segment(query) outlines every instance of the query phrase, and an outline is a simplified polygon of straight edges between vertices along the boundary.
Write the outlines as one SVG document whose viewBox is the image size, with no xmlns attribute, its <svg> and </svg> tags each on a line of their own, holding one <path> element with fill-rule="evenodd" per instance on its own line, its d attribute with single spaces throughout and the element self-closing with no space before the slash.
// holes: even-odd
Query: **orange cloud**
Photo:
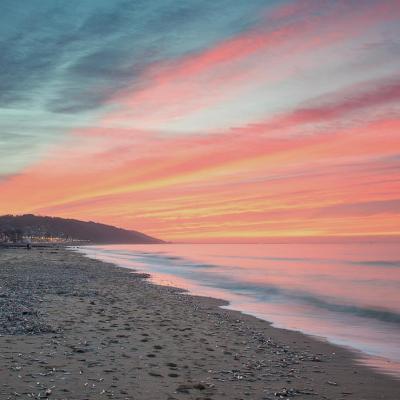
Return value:
<svg viewBox="0 0 400 400">
<path fill-rule="evenodd" d="M 85 159 L 79 160 L 81 171 L 70 174 L 63 165 L 63 175 L 51 174 L 53 160 L 46 165 L 40 165 L 2 185 L 2 204 L 12 198 L 15 212 L 29 211 L 100 220 L 134 228 L 139 226 L 147 232 L 172 240 L 239 237 L 256 238 L 272 236 L 323 235 L 394 234 L 398 233 L 399 212 L 387 204 L 398 204 L 398 144 L 399 120 L 380 120 L 325 135 L 304 136 L 283 140 L 271 140 L 259 133 L 222 138 L 218 135 L 206 137 L 178 138 L 166 141 L 163 151 L 156 151 L 153 158 L 128 160 L 121 165 L 107 170 L 91 172 Z M 373 204 L 374 212 L 361 212 L 357 210 L 357 202 Z M 377 218 L 382 218 L 381 224 L 376 224 Z M 368 182 L 379 181 L 371 187 Z"/>
<path fill-rule="evenodd" d="M 225 105 L 234 92 L 241 93 L 244 86 L 280 82 L 297 71 L 291 64 L 277 71 L 273 62 L 266 69 L 263 62 L 272 50 L 304 62 L 306 53 L 360 34 L 378 22 L 398 15 L 399 8 L 395 3 L 387 2 L 343 16 L 343 4 L 333 14 L 323 15 L 316 13 L 312 18 L 290 21 L 277 28 L 260 28 L 219 44 L 203 53 L 166 63 L 155 64 L 143 74 L 145 84 L 141 90 L 126 90 L 109 100 L 114 110 L 102 116 L 96 127 L 72 132 L 65 142 L 35 165 L 1 183 L 0 213 L 19 213 L 30 212 L 94 220 L 140 230 L 167 240 L 202 240 L 257 241 L 272 237 L 400 235 L 399 184 L 400 156 L 399 77 L 391 75 L 352 85 L 307 101 L 296 107 L 291 103 L 279 112 L 265 113 L 263 120 L 251 120 L 241 126 L 230 125 L 217 129 L 176 133 L 161 129 L 169 120 L 184 119 L 192 112 L 203 111 L 206 120 L 208 110 Z M 280 10 L 274 17 L 284 19 L 303 11 L 316 3 L 304 2 Z"/>
</svg>

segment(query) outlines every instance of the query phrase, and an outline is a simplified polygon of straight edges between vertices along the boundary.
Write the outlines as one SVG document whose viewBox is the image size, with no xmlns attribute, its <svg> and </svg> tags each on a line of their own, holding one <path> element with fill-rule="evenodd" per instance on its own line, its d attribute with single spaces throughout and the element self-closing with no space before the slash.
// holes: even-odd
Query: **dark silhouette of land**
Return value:
<svg viewBox="0 0 400 400">
<path fill-rule="evenodd" d="M 67 219 L 55 217 L 37 216 L 30 214 L 17 216 L 11 215 L 0 216 L 0 241 L 6 241 L 16 243 L 28 238 L 33 241 L 57 241 L 61 242 L 76 241 L 81 241 L 99 244 L 135 244 L 162 243 L 162 241 L 137 231 L 124 229 L 91 221 L 87 222 L 73 219 Z"/>
</svg>

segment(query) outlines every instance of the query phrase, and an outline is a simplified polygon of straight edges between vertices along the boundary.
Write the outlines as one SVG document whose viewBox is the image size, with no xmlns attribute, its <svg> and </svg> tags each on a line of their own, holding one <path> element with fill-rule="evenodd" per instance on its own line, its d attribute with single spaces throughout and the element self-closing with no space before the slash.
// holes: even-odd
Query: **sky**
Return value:
<svg viewBox="0 0 400 400">
<path fill-rule="evenodd" d="M 96 221 L 136 230 L 170 241 L 231 242 L 257 242 L 275 238 L 400 236 L 400 5 L 399 1 L 257 0 L 94 0 L 33 0 L 18 5 L 12 0 L 1 0 L 0 40 L 0 214 L 32 213 Z"/>
</svg>

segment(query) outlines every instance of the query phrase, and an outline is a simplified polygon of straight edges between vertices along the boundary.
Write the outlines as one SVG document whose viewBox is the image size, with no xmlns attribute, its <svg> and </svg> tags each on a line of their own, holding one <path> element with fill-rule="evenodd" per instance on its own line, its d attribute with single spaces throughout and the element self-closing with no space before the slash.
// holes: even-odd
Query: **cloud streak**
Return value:
<svg viewBox="0 0 400 400">
<path fill-rule="evenodd" d="M 396 24 L 400 11 L 396 2 L 357 2 L 357 8 L 347 2 L 324 3 L 313 1 L 271 3 L 266 9 L 263 2 L 233 7 L 223 14 L 228 2 L 178 2 L 176 7 L 159 2 L 101 4 L 95 11 L 84 2 L 78 16 L 67 17 L 62 34 L 55 35 L 52 23 L 47 33 L 34 32 L 32 42 L 52 33 L 55 40 L 33 61 L 34 45 L 21 38 L 15 42 L 17 48 L 28 47 L 22 63 L 33 71 L 18 83 L 20 68 L 9 82 L 7 107 L 0 110 L 8 119 L 9 132 L 2 133 L 5 144 L 3 173 L 8 179 L 1 181 L 0 212 L 33 212 L 95 220 L 141 230 L 168 240 L 240 240 L 257 241 L 276 236 L 323 236 L 400 235 L 399 199 L 400 63 L 391 46 L 375 44 L 393 42 L 400 32 Z M 55 22 L 64 9 L 44 7 L 37 12 L 37 24 L 50 13 Z M 20 116 L 27 110 L 34 125 L 23 135 L 21 130 L 30 124 Z M 57 55 L 51 55 L 54 43 L 64 47 Z M 34 157 L 27 155 L 33 144 L 24 147 L 24 143 L 35 143 Z M 8 54 L 15 58 L 16 49 L 8 48 Z M 31 106 L 37 97 L 40 108 Z M 45 86 L 42 73 L 49 77 Z M 4 62 L 6 72 L 12 67 Z"/>
</svg>

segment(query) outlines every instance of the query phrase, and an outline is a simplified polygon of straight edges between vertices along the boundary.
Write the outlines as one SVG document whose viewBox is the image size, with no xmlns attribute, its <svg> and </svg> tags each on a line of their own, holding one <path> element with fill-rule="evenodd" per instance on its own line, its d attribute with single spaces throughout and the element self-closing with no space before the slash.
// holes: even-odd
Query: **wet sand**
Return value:
<svg viewBox="0 0 400 400">
<path fill-rule="evenodd" d="M 202 399 L 272 399 L 292 397 L 300 399 L 400 399 L 400 381 L 354 363 L 352 353 L 346 350 L 298 333 L 271 327 L 267 322 L 240 313 L 219 308 L 225 302 L 214 299 L 189 296 L 177 289 L 150 284 L 143 275 L 92 259 L 62 248 L 49 247 L 30 250 L 0 248 L 0 399 L 36 399 L 40 398 L 61 399 Z"/>
</svg>

